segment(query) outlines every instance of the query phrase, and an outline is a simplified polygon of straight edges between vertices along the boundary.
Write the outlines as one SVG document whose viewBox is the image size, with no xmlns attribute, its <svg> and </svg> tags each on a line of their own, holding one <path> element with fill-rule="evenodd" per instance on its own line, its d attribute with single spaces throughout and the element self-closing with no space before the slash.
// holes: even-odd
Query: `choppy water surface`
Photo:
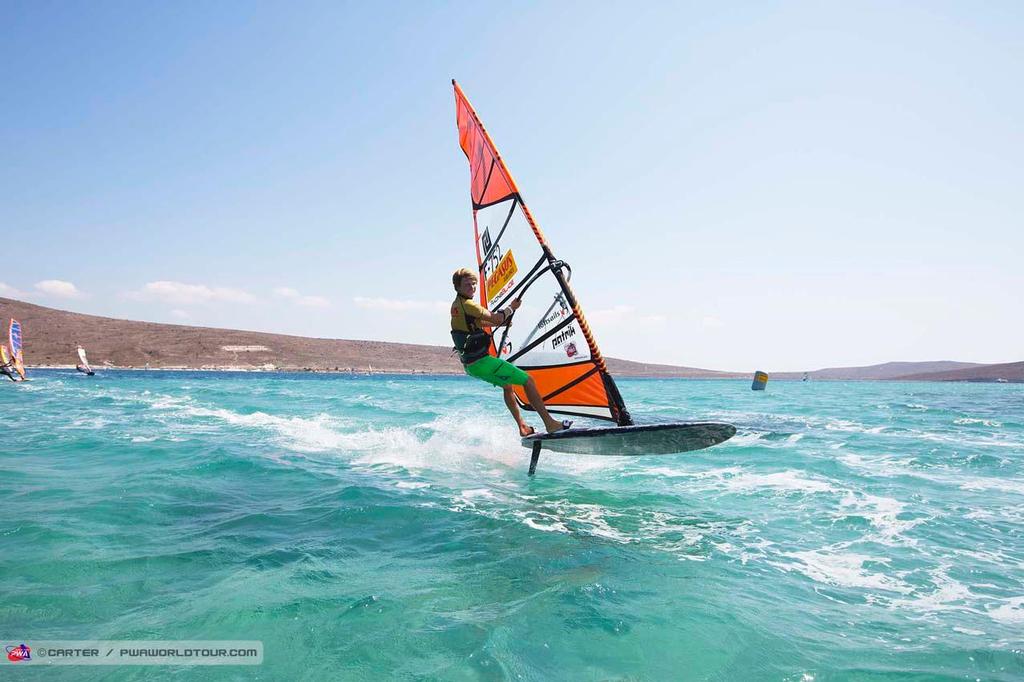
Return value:
<svg viewBox="0 0 1024 682">
<path fill-rule="evenodd" d="M 497 390 L 469 379 L 109 371 L 92 378 L 61 371 L 35 371 L 32 383 L 0 385 L 5 440 L 0 451 L 0 637 L 11 639 L 260 639 L 266 660 L 260 668 L 176 668 L 160 673 L 186 679 L 409 679 L 1024 680 L 1024 386 L 908 383 L 772 382 L 761 395 L 743 381 L 620 380 L 620 388 L 633 413 L 644 420 L 722 419 L 738 425 L 738 436 L 722 446 L 686 455 L 626 459 L 544 454 L 536 479 L 526 478 L 527 458 Z M 77 668 L 20 670 L 25 679 L 149 679 L 156 668 Z"/>
</svg>

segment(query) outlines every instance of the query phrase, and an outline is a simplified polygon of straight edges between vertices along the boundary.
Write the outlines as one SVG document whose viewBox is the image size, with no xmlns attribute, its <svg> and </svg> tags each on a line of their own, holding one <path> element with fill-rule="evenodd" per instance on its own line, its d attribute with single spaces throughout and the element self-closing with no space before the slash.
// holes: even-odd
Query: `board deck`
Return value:
<svg viewBox="0 0 1024 682">
<path fill-rule="evenodd" d="M 693 422 L 589 428 L 573 428 L 553 433 L 539 433 L 524 437 L 520 440 L 524 447 L 532 448 L 539 443 L 542 449 L 567 453 L 612 456 L 633 456 L 673 454 L 706 448 L 720 443 L 732 437 L 737 432 L 733 425 L 723 423 L 703 422 Z"/>
</svg>

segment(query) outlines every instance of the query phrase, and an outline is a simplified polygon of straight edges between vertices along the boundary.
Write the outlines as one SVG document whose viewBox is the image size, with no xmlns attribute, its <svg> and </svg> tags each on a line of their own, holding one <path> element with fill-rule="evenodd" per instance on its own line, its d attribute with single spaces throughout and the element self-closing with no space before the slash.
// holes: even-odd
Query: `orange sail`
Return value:
<svg viewBox="0 0 1024 682">
<path fill-rule="evenodd" d="M 526 205 L 515 182 L 461 88 L 453 81 L 460 146 L 469 160 L 475 244 L 481 284 L 479 288 L 481 304 L 491 310 L 498 310 L 519 297 L 523 303 L 508 327 L 495 333 L 491 354 L 515 363 L 533 378 L 550 412 L 605 419 L 624 426 L 632 422 L 569 283 L 571 268 L 556 257 Z M 520 406 L 530 409 L 521 387 L 514 387 Z"/>
</svg>

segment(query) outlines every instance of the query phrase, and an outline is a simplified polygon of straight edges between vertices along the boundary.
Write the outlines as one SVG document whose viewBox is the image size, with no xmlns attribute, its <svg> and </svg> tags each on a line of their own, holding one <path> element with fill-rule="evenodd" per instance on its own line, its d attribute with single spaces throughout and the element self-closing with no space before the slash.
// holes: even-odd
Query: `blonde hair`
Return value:
<svg viewBox="0 0 1024 682">
<path fill-rule="evenodd" d="M 460 268 L 453 273 L 452 280 L 453 286 L 457 292 L 463 279 L 467 277 L 471 278 L 474 282 L 478 281 L 477 275 L 472 271 L 467 268 Z"/>
</svg>

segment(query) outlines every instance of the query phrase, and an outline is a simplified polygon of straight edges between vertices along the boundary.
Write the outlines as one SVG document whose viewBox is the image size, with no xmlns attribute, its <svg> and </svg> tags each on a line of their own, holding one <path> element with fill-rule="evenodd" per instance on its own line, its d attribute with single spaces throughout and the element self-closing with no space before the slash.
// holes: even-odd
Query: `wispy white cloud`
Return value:
<svg viewBox="0 0 1024 682">
<path fill-rule="evenodd" d="M 357 296 L 353 298 L 354 303 L 361 308 L 391 312 L 426 311 L 435 312 L 448 310 L 451 304 L 444 301 L 427 301 L 361 297 Z"/>
<path fill-rule="evenodd" d="M 29 296 L 29 292 L 24 292 L 3 282 L 0 282 L 0 296 L 19 299 L 23 299 Z"/>
<path fill-rule="evenodd" d="M 67 281 L 51 279 L 53 280 L 45 280 L 35 283 L 35 289 L 45 295 L 58 298 L 73 299 L 83 298 L 86 295 L 78 289 L 73 283 Z"/>
<path fill-rule="evenodd" d="M 724 322 L 720 318 L 713 316 L 704 316 L 701 321 L 701 325 L 705 328 L 719 328 L 724 326 Z"/>
<path fill-rule="evenodd" d="M 187 320 L 191 319 L 191 315 L 186 311 L 179 309 L 175 309 L 170 311 L 171 316 L 177 319 L 182 320 Z"/>
<path fill-rule="evenodd" d="M 666 316 L 655 314 L 645 314 L 639 311 L 635 307 L 627 305 L 617 305 L 610 308 L 600 309 L 584 313 L 588 320 L 604 326 L 611 326 L 625 323 L 636 324 L 660 324 L 667 321 Z"/>
<path fill-rule="evenodd" d="M 331 303 L 326 297 L 311 295 L 303 295 L 293 288 L 287 287 L 280 287 L 273 290 L 274 295 L 279 298 L 287 299 L 300 306 L 319 308 L 329 307 Z"/>
<path fill-rule="evenodd" d="M 214 287 L 198 284 L 190 284 L 172 281 L 156 281 L 147 283 L 141 290 L 126 293 L 125 297 L 133 300 L 156 301 L 179 305 L 221 303 L 253 303 L 257 300 L 255 296 L 243 290 L 225 287 Z"/>
</svg>

